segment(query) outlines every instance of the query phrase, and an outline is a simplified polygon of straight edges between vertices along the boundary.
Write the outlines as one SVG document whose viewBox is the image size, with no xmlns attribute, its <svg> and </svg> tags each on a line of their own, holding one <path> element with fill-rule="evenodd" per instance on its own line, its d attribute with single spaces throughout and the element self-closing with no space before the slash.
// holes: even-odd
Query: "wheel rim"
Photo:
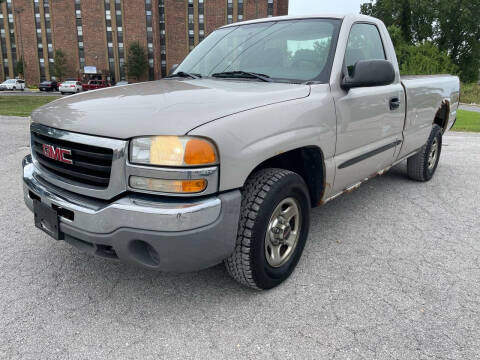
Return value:
<svg viewBox="0 0 480 360">
<path fill-rule="evenodd" d="M 297 245 L 301 230 L 301 213 L 298 201 L 293 198 L 289 197 L 279 203 L 273 212 L 267 227 L 265 239 L 265 256 L 269 265 L 276 268 L 285 264 L 292 256 Z"/>
<path fill-rule="evenodd" d="M 431 146 L 431 148 L 428 157 L 428 169 L 431 170 L 433 169 L 436 163 L 436 161 L 438 157 L 438 142 L 437 138 L 435 138 Z"/>
</svg>

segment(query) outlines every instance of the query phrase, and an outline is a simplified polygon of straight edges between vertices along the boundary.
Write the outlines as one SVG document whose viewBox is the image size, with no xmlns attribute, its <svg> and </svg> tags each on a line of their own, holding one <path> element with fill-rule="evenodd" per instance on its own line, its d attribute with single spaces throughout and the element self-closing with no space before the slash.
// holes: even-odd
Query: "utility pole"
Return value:
<svg viewBox="0 0 480 360">
<path fill-rule="evenodd" d="M 18 22 L 19 30 L 18 38 L 20 41 L 20 47 L 22 66 L 22 74 L 25 80 L 25 63 L 24 52 L 22 35 L 21 26 L 22 23 L 21 18 L 21 14 L 23 13 L 24 9 L 22 8 L 15 8 L 15 10 L 14 11 L 18 18 Z"/>
</svg>

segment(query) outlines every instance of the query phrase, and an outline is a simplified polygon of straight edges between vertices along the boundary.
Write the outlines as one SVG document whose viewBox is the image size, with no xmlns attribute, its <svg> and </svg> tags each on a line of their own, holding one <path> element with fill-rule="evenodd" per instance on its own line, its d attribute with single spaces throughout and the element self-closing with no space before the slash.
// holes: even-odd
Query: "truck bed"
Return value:
<svg viewBox="0 0 480 360">
<path fill-rule="evenodd" d="M 418 149 L 423 145 L 431 130 L 432 121 L 436 116 L 439 108 L 445 109 L 446 115 L 444 130 L 450 129 L 456 118 L 456 113 L 458 108 L 460 95 L 460 83 L 458 77 L 449 75 L 416 75 L 414 76 L 401 76 L 401 82 L 405 90 L 406 112 L 405 125 L 403 134 L 404 141 L 400 155 L 401 158 Z"/>
</svg>

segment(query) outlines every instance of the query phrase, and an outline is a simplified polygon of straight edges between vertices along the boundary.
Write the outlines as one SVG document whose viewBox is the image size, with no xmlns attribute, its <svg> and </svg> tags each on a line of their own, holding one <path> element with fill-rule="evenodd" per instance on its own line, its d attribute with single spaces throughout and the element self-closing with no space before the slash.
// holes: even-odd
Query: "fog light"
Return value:
<svg viewBox="0 0 480 360">
<path fill-rule="evenodd" d="M 183 180 L 173 180 L 150 178 L 134 176 L 130 176 L 129 182 L 131 187 L 137 189 L 157 192 L 172 193 L 197 193 L 203 191 L 207 186 L 207 182 L 205 179 Z"/>
</svg>

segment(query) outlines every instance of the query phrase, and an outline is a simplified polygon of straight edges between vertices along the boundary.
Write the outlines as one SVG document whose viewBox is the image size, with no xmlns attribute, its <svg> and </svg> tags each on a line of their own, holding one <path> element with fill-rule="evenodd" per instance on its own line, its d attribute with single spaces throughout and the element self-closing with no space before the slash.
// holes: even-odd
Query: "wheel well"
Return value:
<svg viewBox="0 0 480 360">
<path fill-rule="evenodd" d="M 434 119 L 434 124 L 436 124 L 441 127 L 442 131 L 442 133 L 446 131 L 448 123 L 448 119 L 450 110 L 450 106 L 448 100 L 447 102 L 446 100 L 442 102 L 442 104 L 440 108 L 437 112 Z"/>
<path fill-rule="evenodd" d="M 257 166 L 252 172 L 252 173 L 265 168 L 279 168 L 292 171 L 300 175 L 304 180 L 308 187 L 311 200 L 312 207 L 317 206 L 322 198 L 324 190 L 325 168 L 321 149 L 315 146 L 310 146 L 289 151 L 266 160 Z"/>
</svg>

